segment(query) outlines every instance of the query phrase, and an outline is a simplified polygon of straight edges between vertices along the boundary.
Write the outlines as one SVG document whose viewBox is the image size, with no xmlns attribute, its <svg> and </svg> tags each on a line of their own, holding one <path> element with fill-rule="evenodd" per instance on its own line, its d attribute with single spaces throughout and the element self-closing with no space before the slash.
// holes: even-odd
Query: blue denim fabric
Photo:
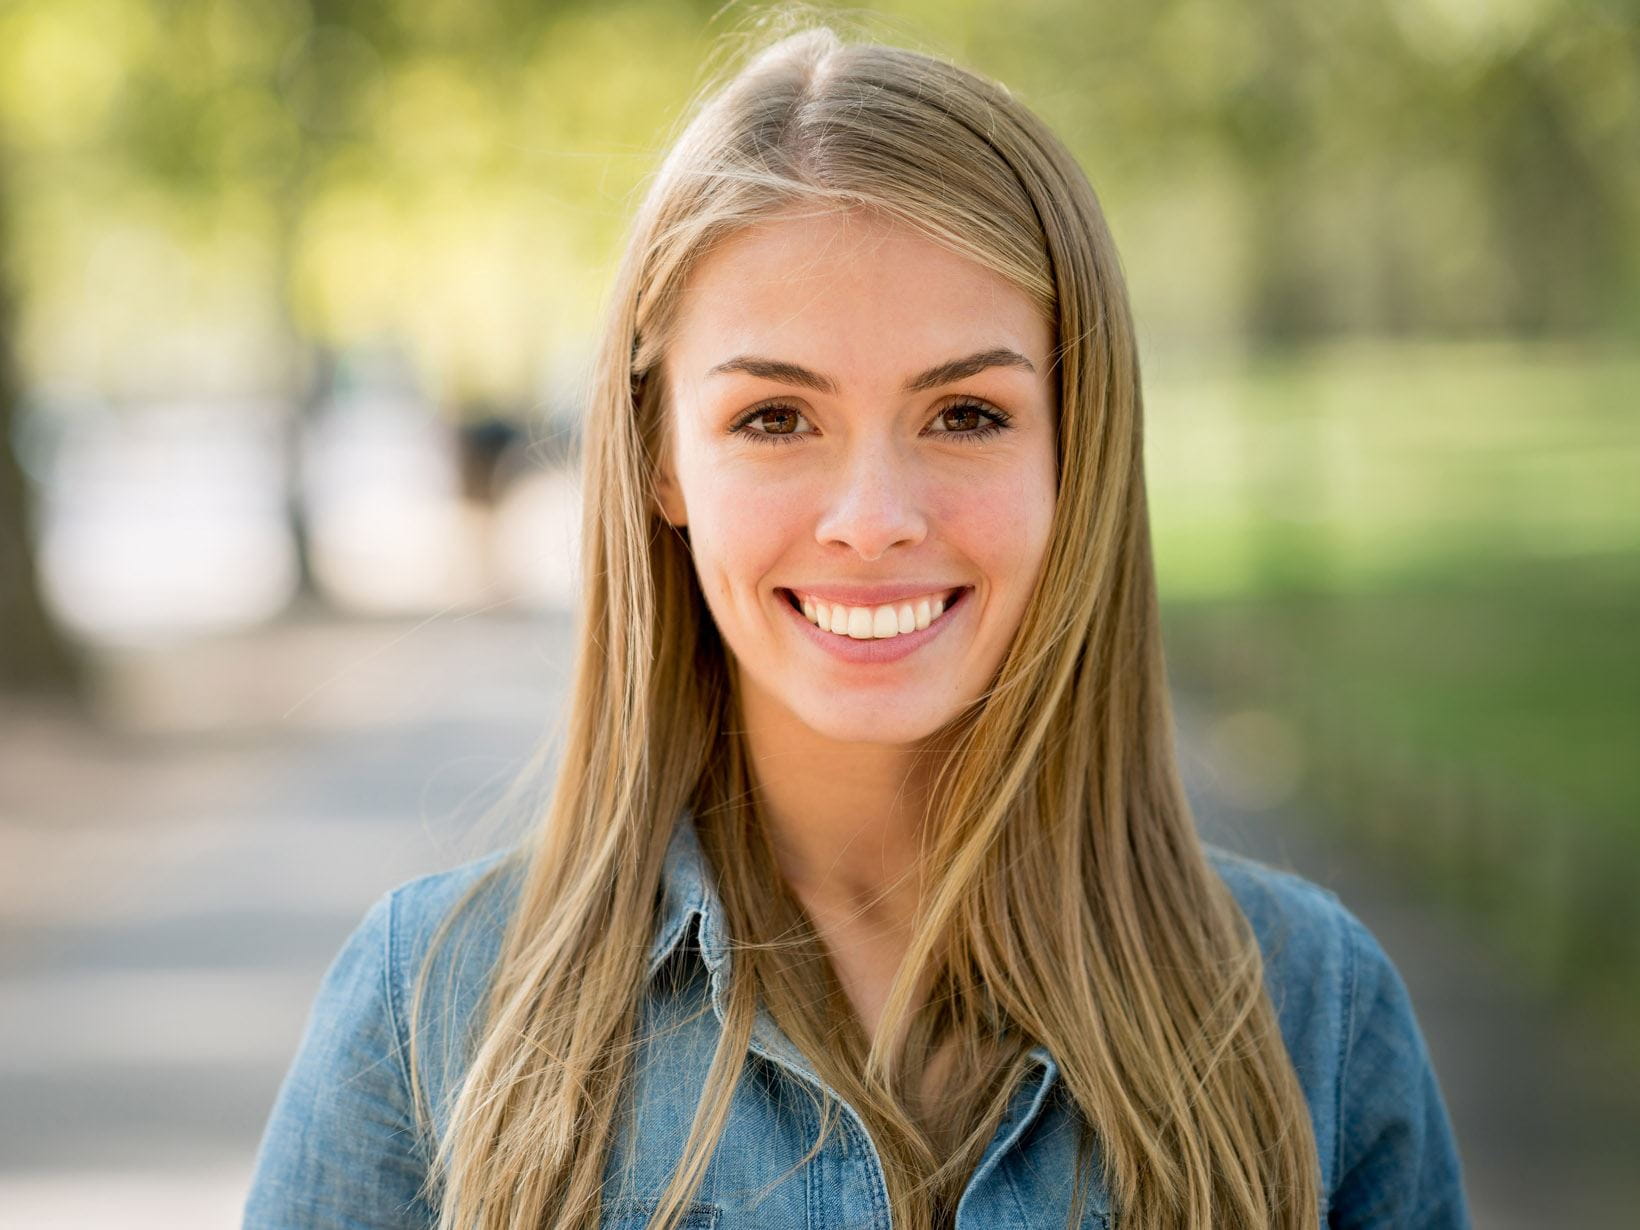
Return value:
<svg viewBox="0 0 1640 1230">
<path fill-rule="evenodd" d="M 435 929 L 467 887 L 489 874 L 451 943 L 441 947 L 419 1018 L 428 1044 L 418 1072 L 432 1098 L 435 1131 L 448 1125 L 445 1099 L 460 1086 L 462 1045 L 472 1038 L 519 868 L 502 850 L 447 872 L 411 881 L 380 897 L 345 944 L 326 975 L 267 1124 L 245 1210 L 244 1227 L 408 1228 L 434 1225 L 435 1209 L 416 1195 L 432 1154 L 411 1113 L 406 1032 L 413 980 Z M 1374 937 L 1330 893 L 1305 880 L 1211 847 L 1208 854 L 1256 930 L 1266 962 L 1267 982 L 1316 1132 L 1329 1227 L 1455 1228 L 1469 1225 L 1450 1123 L 1403 982 Z M 644 1044 L 630 1084 L 634 1117 L 615 1142 L 605 1175 L 604 1227 L 642 1228 L 678 1161 L 719 1030 L 729 963 L 723 915 L 690 816 L 682 816 L 666 861 L 664 909 L 649 955 Z M 762 1012 L 730 1118 L 687 1225 L 712 1230 L 888 1229 L 891 1221 L 880 1162 L 859 1118 L 844 1104 L 841 1128 L 814 1159 L 798 1166 L 818 1132 L 813 1068 Z M 1053 1056 L 1041 1047 L 958 1204 L 957 1230 L 1056 1230 L 1068 1222 L 1075 1155 L 1074 1119 Z M 1116 1227 L 1107 1192 L 1096 1183 L 1085 1206 L 1082 1227 Z"/>
</svg>

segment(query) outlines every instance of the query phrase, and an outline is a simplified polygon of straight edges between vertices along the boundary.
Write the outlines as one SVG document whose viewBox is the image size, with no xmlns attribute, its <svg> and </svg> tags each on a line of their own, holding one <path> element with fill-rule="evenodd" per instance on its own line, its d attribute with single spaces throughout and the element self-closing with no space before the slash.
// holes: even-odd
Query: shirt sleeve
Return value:
<svg viewBox="0 0 1640 1230">
<path fill-rule="evenodd" d="M 427 1172 L 426 1151 L 416 1127 L 400 1030 L 392 951 L 393 893 L 380 897 L 345 942 L 324 977 L 294 1059 L 285 1076 L 264 1131 L 245 1208 L 244 1230 L 422 1230 L 435 1224 L 437 1217 L 421 1190 Z"/>
<path fill-rule="evenodd" d="M 1330 1203 L 1329 1226 L 1337 1230 L 1466 1230 L 1470 1225 L 1455 1140 L 1433 1067 L 1401 976 L 1370 931 L 1346 911 L 1346 926 L 1351 953 L 1346 989 L 1349 997 L 1340 1074 L 1341 1090 L 1338 1181 Z"/>
</svg>

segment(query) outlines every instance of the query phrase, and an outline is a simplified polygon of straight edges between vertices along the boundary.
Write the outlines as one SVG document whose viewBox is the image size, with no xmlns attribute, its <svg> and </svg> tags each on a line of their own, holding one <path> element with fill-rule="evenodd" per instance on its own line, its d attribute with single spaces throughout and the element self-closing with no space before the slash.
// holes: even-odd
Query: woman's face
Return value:
<svg viewBox="0 0 1640 1230">
<path fill-rule="evenodd" d="M 725 643 L 735 658 L 748 711 L 776 705 L 828 740 L 908 745 L 940 729 L 989 685 L 1015 633 L 1043 561 L 1055 499 L 1056 380 L 1049 370 L 1052 330 L 1027 296 L 996 274 L 896 224 L 859 211 L 818 217 L 782 216 L 738 233 L 698 266 L 684 291 L 677 332 L 662 364 L 670 414 L 668 449 L 657 478 L 662 510 L 672 524 L 687 526 L 699 583 Z M 827 631 L 796 607 L 827 616 Z"/>
</svg>

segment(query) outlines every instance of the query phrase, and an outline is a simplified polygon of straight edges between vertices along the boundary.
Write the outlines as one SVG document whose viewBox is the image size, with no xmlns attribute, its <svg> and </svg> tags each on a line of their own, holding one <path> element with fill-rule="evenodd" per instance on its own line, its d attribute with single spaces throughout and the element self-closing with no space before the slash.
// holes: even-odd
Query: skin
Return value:
<svg viewBox="0 0 1640 1230">
<path fill-rule="evenodd" d="M 857 210 L 814 217 L 779 216 L 738 233 L 697 267 L 685 288 L 673 341 L 663 361 L 669 432 L 656 477 L 660 515 L 688 531 L 699 582 L 737 670 L 747 745 L 784 874 L 813 920 L 868 1031 L 872 1031 L 906 945 L 921 890 L 916 834 L 938 732 L 989 685 L 1017 630 L 1044 558 L 1055 499 L 1057 390 L 1050 366 L 1053 330 L 1026 294 L 996 274 L 882 217 Z M 808 641 L 777 589 L 904 580 L 973 586 L 963 618 L 900 662 L 865 665 L 840 661 Z M 1016 351 L 1031 366 L 996 366 L 928 390 L 907 393 L 910 378 L 942 362 L 1001 347 Z M 746 372 L 707 373 L 743 354 L 783 360 L 830 378 L 833 393 Z M 1010 415 L 1009 427 L 983 438 L 964 438 L 992 421 L 957 404 L 972 399 Z M 772 399 L 781 403 L 732 433 L 747 412 Z"/>
</svg>

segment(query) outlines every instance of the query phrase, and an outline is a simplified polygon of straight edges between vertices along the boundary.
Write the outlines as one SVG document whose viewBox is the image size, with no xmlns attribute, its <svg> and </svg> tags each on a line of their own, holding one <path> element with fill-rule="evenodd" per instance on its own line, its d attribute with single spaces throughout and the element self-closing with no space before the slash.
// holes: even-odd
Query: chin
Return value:
<svg viewBox="0 0 1640 1230">
<path fill-rule="evenodd" d="M 799 716 L 815 733 L 831 741 L 842 743 L 906 746 L 918 743 L 944 726 L 952 715 L 941 713 L 914 711 L 899 713 L 885 713 L 881 707 L 863 703 L 857 707 L 833 705 L 820 704 L 811 711 L 797 710 Z"/>
</svg>

